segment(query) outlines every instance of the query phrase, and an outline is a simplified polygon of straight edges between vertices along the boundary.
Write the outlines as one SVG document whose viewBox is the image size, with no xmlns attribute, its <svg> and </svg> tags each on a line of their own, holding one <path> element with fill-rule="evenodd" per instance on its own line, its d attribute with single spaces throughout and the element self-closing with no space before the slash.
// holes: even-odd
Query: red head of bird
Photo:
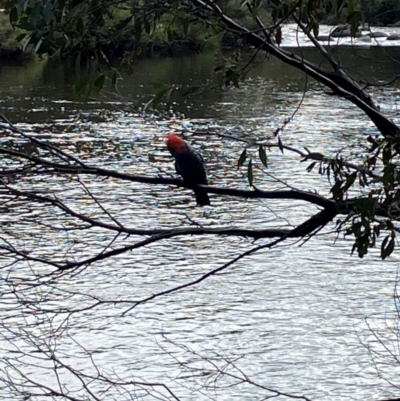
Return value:
<svg viewBox="0 0 400 401">
<path fill-rule="evenodd" d="M 185 141 L 176 134 L 174 133 L 169 133 L 166 138 L 167 142 L 167 147 L 171 154 L 174 155 L 178 153 L 178 154 L 185 151 L 187 147 Z"/>
</svg>

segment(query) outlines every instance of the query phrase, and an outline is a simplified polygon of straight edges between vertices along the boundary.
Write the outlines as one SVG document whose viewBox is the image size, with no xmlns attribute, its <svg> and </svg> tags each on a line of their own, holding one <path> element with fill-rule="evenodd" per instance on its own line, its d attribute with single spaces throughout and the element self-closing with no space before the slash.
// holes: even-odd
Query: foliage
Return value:
<svg viewBox="0 0 400 401">
<path fill-rule="evenodd" d="M 373 23 L 379 22 L 385 24 L 393 24 L 400 20 L 400 4 L 398 0 L 384 0 L 380 2 L 373 7 L 371 9 L 368 13 L 369 20 Z"/>
<path fill-rule="evenodd" d="M 161 43 L 169 43 L 177 39 L 187 37 L 191 28 L 195 23 L 188 14 L 181 10 L 181 5 L 176 2 L 177 9 L 172 13 L 168 4 L 153 0 L 146 2 L 136 0 L 123 2 L 111 0 L 62 0 L 58 1 L 46 0 L 31 1 L 17 0 L 8 0 L 6 9 L 9 15 L 11 25 L 25 31 L 17 37 L 22 43 L 26 51 L 61 59 L 72 58 L 77 66 L 113 62 L 117 59 L 126 61 L 129 54 L 133 53 L 139 56 L 143 50 L 139 43 L 154 41 Z"/>
</svg>

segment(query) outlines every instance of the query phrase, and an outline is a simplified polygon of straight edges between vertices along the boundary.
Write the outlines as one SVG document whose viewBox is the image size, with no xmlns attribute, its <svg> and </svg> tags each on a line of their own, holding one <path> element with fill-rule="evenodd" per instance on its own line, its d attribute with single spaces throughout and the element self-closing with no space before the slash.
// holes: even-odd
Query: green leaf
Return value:
<svg viewBox="0 0 400 401">
<path fill-rule="evenodd" d="M 278 138 L 278 146 L 280 150 L 282 153 L 283 155 L 284 151 L 282 142 L 279 135 Z"/>
<path fill-rule="evenodd" d="M 251 10 L 253 19 L 256 19 L 258 15 L 258 8 L 255 6 L 253 6 Z"/>
<path fill-rule="evenodd" d="M 389 234 L 388 236 L 386 236 L 383 240 L 381 244 L 381 254 L 383 253 L 384 249 L 385 249 L 388 242 L 390 238 Z"/>
<path fill-rule="evenodd" d="M 357 247 L 357 242 L 355 242 L 352 247 L 350 255 L 353 255 L 354 252 Z"/>
<path fill-rule="evenodd" d="M 51 2 L 47 2 L 44 7 L 44 19 L 46 24 L 49 25 L 54 18 L 55 20 L 54 15 L 52 10 L 52 6 Z"/>
<path fill-rule="evenodd" d="M 317 162 L 315 161 L 309 165 L 306 169 L 307 172 L 311 172 L 312 170 L 315 166 Z"/>
<path fill-rule="evenodd" d="M 173 31 L 170 29 L 168 29 L 167 32 L 167 39 L 168 43 L 171 43 L 173 40 Z"/>
<path fill-rule="evenodd" d="M 19 18 L 19 15 L 17 7 L 13 7 L 10 12 L 9 17 L 10 23 L 13 27 L 18 20 Z"/>
<path fill-rule="evenodd" d="M 340 14 L 343 8 L 345 3 L 344 4 L 343 0 L 337 0 L 336 3 L 336 13 L 339 14 Z"/>
<path fill-rule="evenodd" d="M 155 94 L 155 95 L 153 99 L 152 104 L 153 108 L 156 108 L 158 106 L 162 99 L 165 95 L 167 93 L 168 89 L 164 89 Z"/>
<path fill-rule="evenodd" d="M 105 74 L 101 74 L 99 77 L 94 80 L 93 85 L 94 89 L 98 92 L 103 88 L 105 81 L 106 76 Z"/>
<path fill-rule="evenodd" d="M 83 94 L 85 90 L 88 86 L 89 82 L 89 76 L 87 75 L 82 75 L 77 81 L 75 85 L 75 93 L 79 96 Z"/>
<path fill-rule="evenodd" d="M 350 24 L 351 34 L 354 38 L 356 35 L 356 34 L 359 30 L 359 25 L 362 20 L 362 15 L 360 11 L 354 11 L 350 13 L 349 14 L 346 19 L 347 23 L 349 23 Z"/>
<path fill-rule="evenodd" d="M 348 0 L 348 13 L 351 14 L 355 12 L 355 7 L 354 0 Z"/>
<path fill-rule="evenodd" d="M 35 46 L 34 51 L 35 53 L 39 53 L 39 51 L 41 47 L 43 42 L 43 38 L 40 38 L 37 42 Z"/>
<path fill-rule="evenodd" d="M 132 20 L 133 19 L 133 15 L 132 15 L 127 18 L 119 22 L 115 27 L 115 31 L 120 31 L 126 27 Z"/>
<path fill-rule="evenodd" d="M 383 260 L 387 257 L 393 252 L 395 244 L 395 238 L 392 233 L 392 236 L 388 236 L 382 241 L 381 250 L 381 257 Z M 390 237 L 390 242 L 389 240 Z"/>
<path fill-rule="evenodd" d="M 317 20 L 313 20 L 312 29 L 314 37 L 317 37 L 319 34 L 319 24 Z"/>
<path fill-rule="evenodd" d="M 144 24 L 145 32 L 148 34 L 150 34 L 151 30 L 151 26 L 149 22 L 149 21 L 146 20 Z"/>
<path fill-rule="evenodd" d="M 80 3 L 79 3 L 73 8 L 71 9 L 69 13 L 69 17 L 73 17 L 77 15 L 79 13 L 83 12 L 85 8 L 85 3 L 84 1 Z"/>
<path fill-rule="evenodd" d="M 242 166 L 243 166 L 244 163 L 247 157 L 247 148 L 245 148 L 242 152 L 238 160 L 238 168 Z"/>
<path fill-rule="evenodd" d="M 75 69 L 78 73 L 80 71 L 81 65 L 81 54 L 82 56 L 81 52 L 79 52 L 76 57 L 75 62 Z"/>
<path fill-rule="evenodd" d="M 254 185 L 253 184 L 253 174 L 252 161 L 250 158 L 248 165 L 247 173 L 248 179 L 250 186 Z"/>
<path fill-rule="evenodd" d="M 281 44 L 282 40 L 282 30 L 280 26 L 279 26 L 276 32 L 275 36 L 275 40 L 278 46 Z"/>
<path fill-rule="evenodd" d="M 144 107 L 146 109 L 150 103 L 154 100 L 154 96 L 150 95 L 147 95 L 138 99 L 135 105 L 135 109 L 136 108 Z"/>
<path fill-rule="evenodd" d="M 357 177 L 357 172 L 354 172 L 354 173 L 347 175 L 346 173 L 346 179 L 345 184 L 342 189 L 343 193 L 347 191 L 354 183 Z"/>
<path fill-rule="evenodd" d="M 387 165 L 390 161 L 392 157 L 392 151 L 391 146 L 387 145 L 383 148 L 382 157 L 384 165 Z"/>
<path fill-rule="evenodd" d="M 40 14 L 42 9 L 42 5 L 39 3 L 37 3 L 33 10 L 31 14 L 31 22 L 34 27 L 36 27 L 39 21 Z"/>
<path fill-rule="evenodd" d="M 15 40 L 18 42 L 22 40 L 27 36 L 25 35 L 27 34 L 23 33 L 19 35 L 18 35 Z"/>
<path fill-rule="evenodd" d="M 259 147 L 259 157 L 261 161 L 265 167 L 268 167 L 267 162 L 267 156 L 264 145 L 263 147 L 261 144 Z"/>
<path fill-rule="evenodd" d="M 330 191 L 333 195 L 335 199 L 337 199 L 341 200 L 343 195 L 343 191 L 341 189 L 343 182 L 343 180 L 339 179 L 337 179 L 334 184 Z"/>
<path fill-rule="evenodd" d="M 52 59 L 56 59 L 60 60 L 61 58 L 61 50 L 59 47 L 58 50 L 57 48 L 55 52 L 51 57 Z"/>
<path fill-rule="evenodd" d="M 166 99 L 168 103 L 170 100 L 171 95 L 175 89 L 175 86 L 173 85 L 167 90 L 166 95 Z"/>
</svg>

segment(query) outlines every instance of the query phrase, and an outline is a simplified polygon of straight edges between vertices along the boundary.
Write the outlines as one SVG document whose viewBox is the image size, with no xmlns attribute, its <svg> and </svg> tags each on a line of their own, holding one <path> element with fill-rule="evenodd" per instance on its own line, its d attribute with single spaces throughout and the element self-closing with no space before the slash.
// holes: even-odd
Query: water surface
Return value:
<svg viewBox="0 0 400 401">
<path fill-rule="evenodd" d="M 207 383 L 207 376 L 182 371 L 182 365 L 205 369 L 210 367 L 199 355 L 213 359 L 222 368 L 228 360 L 264 386 L 317 400 L 376 400 L 397 394 L 391 385 L 378 377 L 369 354 L 361 343 L 368 340 L 376 343 L 364 321 L 366 317 L 374 330 L 384 330 L 392 324 L 394 287 L 399 256 L 395 255 L 383 263 L 375 250 L 363 259 L 350 255 L 351 239 L 338 238 L 329 226 L 324 233 L 304 243 L 289 241 L 276 248 L 261 250 L 196 286 L 150 301 L 121 316 L 131 305 L 120 300 L 133 301 L 195 279 L 257 245 L 269 242 L 221 236 L 188 236 L 165 240 L 94 264 L 78 274 L 68 274 L 44 288 L 22 290 L 24 278 L 53 270 L 44 264 L 4 261 L 0 274 L 21 288 L 18 303 L 14 293 L 3 298 L 3 314 L 12 327 L 22 327 L 36 321 L 28 306 L 40 299 L 48 311 L 64 307 L 79 309 L 93 304 L 96 299 L 117 301 L 70 316 L 56 347 L 60 359 L 88 373 L 96 373 L 87 351 L 100 371 L 115 377 L 168 383 L 182 399 L 248 399 L 261 398 L 265 393 L 252 386 L 225 387 L 231 380 Z M 240 87 L 222 91 L 212 70 L 218 55 L 211 54 L 170 59 L 143 60 L 120 86 L 123 104 L 110 96 L 85 103 L 72 97 L 73 76 L 66 68 L 38 61 L 23 67 L 0 67 L 1 110 L 26 133 L 51 142 L 75 155 L 89 164 L 147 176 L 175 176 L 173 163 L 165 147 L 164 135 L 172 129 L 185 132 L 185 136 L 205 157 L 211 185 L 248 189 L 246 169 L 236 167 L 244 143 L 230 139 L 226 135 L 247 139 L 274 139 L 273 133 L 292 115 L 281 136 L 284 143 L 329 154 L 339 151 L 357 156 L 360 141 L 376 130 L 369 120 L 350 103 L 324 94 L 316 83 L 304 80 L 304 76 L 272 59 L 259 64 Z M 72 209 L 110 223 L 116 220 L 125 226 L 141 229 L 172 228 L 201 224 L 205 226 L 255 228 L 289 227 L 307 219 L 317 208 L 303 203 L 272 200 L 247 200 L 211 195 L 212 208 L 196 207 L 190 190 L 87 177 L 78 178 L 36 175 L 13 184 L 43 194 L 54 193 Z M 141 240 L 135 236 L 114 238 L 114 233 L 99 229 L 65 231 L 77 223 L 49 205 L 8 201 L 2 214 L 3 240 L 9 240 L 29 251 L 32 256 L 74 260 L 89 257 L 107 245 L 112 249 Z M 268 190 L 283 189 L 286 184 L 329 196 L 329 183 L 315 172 L 307 173 L 297 157 L 271 149 L 267 171 L 256 160 L 257 148 L 253 148 L 256 186 Z M 139 115 L 127 105 L 154 90 L 154 82 L 165 82 L 188 87 L 210 82 L 215 89 L 199 92 L 189 99 L 175 98 L 174 115 Z M 386 80 L 397 70 L 398 65 L 360 64 L 359 53 L 345 58 L 346 68 L 353 69 L 369 80 Z M 397 86 L 371 89 L 382 110 L 397 118 Z M 24 139 L 1 134 L 2 144 L 34 153 L 35 149 Z M 24 370 L 43 382 L 56 384 L 55 374 L 25 365 Z M 399 376 L 398 367 L 389 364 L 388 375 L 395 382 Z M 30 328 L 35 333 L 51 332 L 49 324 Z M 78 385 L 76 379 L 67 374 L 60 375 L 69 386 Z M 21 339 L 3 330 L 2 335 L 21 346 Z M 91 384 L 94 392 L 101 395 L 102 385 Z M 200 394 L 197 383 L 211 386 Z M 115 390 L 108 389 L 107 397 L 117 396 Z M 9 285 L 4 282 L 2 291 L 9 292 Z M 378 57 L 379 48 L 368 56 Z M 179 369 L 174 358 L 183 363 Z M 12 346 L 3 342 L 3 350 Z M 8 168 L 15 162 L 6 160 Z M 10 312 L 10 304 L 18 307 Z"/>
</svg>

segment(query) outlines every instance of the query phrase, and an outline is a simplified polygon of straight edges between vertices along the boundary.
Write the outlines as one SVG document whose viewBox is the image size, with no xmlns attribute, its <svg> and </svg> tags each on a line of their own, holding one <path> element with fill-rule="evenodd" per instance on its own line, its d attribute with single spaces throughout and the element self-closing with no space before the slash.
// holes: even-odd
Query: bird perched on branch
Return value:
<svg viewBox="0 0 400 401">
<path fill-rule="evenodd" d="M 191 185 L 201 184 L 202 185 L 208 185 L 204 161 L 201 155 L 185 141 L 177 135 L 173 133 L 167 134 L 167 148 L 175 159 L 175 167 L 177 172 L 183 179 L 184 183 Z M 207 192 L 200 188 L 196 188 L 194 191 L 196 199 L 198 205 L 202 206 L 210 204 L 209 198 Z"/>
</svg>

